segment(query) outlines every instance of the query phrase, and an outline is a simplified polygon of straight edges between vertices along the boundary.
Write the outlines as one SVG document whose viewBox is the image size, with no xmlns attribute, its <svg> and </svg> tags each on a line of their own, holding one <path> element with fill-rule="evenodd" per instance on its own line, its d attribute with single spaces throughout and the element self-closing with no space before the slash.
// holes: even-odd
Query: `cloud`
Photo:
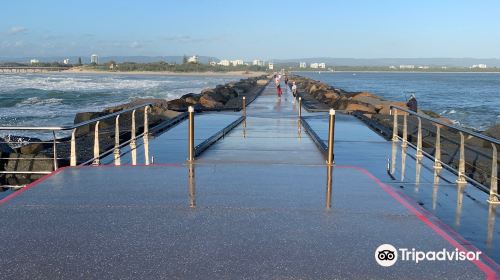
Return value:
<svg viewBox="0 0 500 280">
<path fill-rule="evenodd" d="M 138 49 L 143 47 L 143 44 L 137 41 L 135 41 L 131 43 L 130 46 L 132 48 Z"/>
<path fill-rule="evenodd" d="M 16 26 L 18 27 L 11 27 L 8 31 L 7 33 L 11 35 L 13 35 L 25 33 L 29 30 L 28 29 L 24 27 Z"/>
<path fill-rule="evenodd" d="M 198 38 L 194 38 L 188 35 L 184 35 L 180 36 L 170 36 L 162 37 L 162 40 L 174 43 L 207 43 L 212 42 L 219 41 L 223 38 L 222 37 L 218 37 Z"/>
</svg>

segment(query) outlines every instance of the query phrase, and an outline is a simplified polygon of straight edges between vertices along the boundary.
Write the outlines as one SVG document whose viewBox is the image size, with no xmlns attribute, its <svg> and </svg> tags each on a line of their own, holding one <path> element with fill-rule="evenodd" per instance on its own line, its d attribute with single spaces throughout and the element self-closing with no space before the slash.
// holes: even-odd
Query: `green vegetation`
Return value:
<svg viewBox="0 0 500 280">
<path fill-rule="evenodd" d="M 240 71 L 265 71 L 267 67 L 242 65 L 236 66 L 226 66 L 202 64 L 189 63 L 181 64 L 169 64 L 163 61 L 150 63 L 139 63 L 131 62 L 115 63 L 113 60 L 103 65 L 90 65 L 86 67 L 90 69 L 106 71 L 127 72 L 131 71 L 168 72 L 217 72 Z M 111 70 L 110 65 L 114 65 Z"/>
</svg>

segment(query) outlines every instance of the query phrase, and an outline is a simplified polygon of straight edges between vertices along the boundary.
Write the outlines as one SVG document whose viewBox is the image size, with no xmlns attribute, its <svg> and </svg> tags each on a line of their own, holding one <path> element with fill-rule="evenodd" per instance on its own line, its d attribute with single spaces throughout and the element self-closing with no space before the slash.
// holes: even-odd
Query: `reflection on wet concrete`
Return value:
<svg viewBox="0 0 500 280">
<path fill-rule="evenodd" d="M 487 234 L 486 244 L 489 249 L 493 248 L 493 239 L 495 224 L 496 213 L 496 209 L 497 205 L 491 204 L 489 206 L 488 215 Z"/>
<path fill-rule="evenodd" d="M 393 175 L 394 175 L 396 168 L 397 161 L 396 163 L 397 153 L 398 147 L 397 142 L 393 141 L 392 144 L 391 162 L 390 174 Z"/>
<path fill-rule="evenodd" d="M 466 185 L 464 184 L 457 184 L 457 199 L 456 203 L 455 220 L 455 224 L 458 228 L 460 225 L 462 213 L 463 199 L 464 190 Z"/>
<path fill-rule="evenodd" d="M 432 209 L 435 210 L 436 210 L 437 200 L 439 187 L 440 175 L 439 177 L 440 171 L 436 169 L 435 168 L 434 173 L 433 187 L 432 198 Z"/>
<path fill-rule="evenodd" d="M 405 147 L 402 148 L 401 159 L 401 181 L 404 181 L 405 177 L 406 160 L 407 152 L 407 148 Z"/>
<path fill-rule="evenodd" d="M 422 164 L 421 160 L 417 159 L 416 161 L 416 165 L 415 182 L 415 187 L 414 191 L 417 192 L 419 191 L 420 183 L 421 170 Z"/>
<path fill-rule="evenodd" d="M 196 206 L 196 190 L 195 173 L 195 169 L 194 164 L 190 163 L 188 165 L 188 187 L 189 207 L 191 208 L 195 208 Z"/>
<path fill-rule="evenodd" d="M 327 170 L 327 174 L 326 193 L 326 209 L 331 209 L 332 203 L 332 181 L 333 165 L 329 164 L 326 165 Z"/>
</svg>

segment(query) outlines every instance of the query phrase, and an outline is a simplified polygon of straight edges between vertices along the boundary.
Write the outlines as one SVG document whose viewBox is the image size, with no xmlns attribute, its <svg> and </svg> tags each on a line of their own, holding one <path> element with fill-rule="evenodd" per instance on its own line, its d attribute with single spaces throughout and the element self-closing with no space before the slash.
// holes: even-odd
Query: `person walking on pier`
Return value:
<svg viewBox="0 0 500 280">
<path fill-rule="evenodd" d="M 280 75 L 275 75 L 275 80 L 274 80 L 277 90 L 278 97 L 280 97 L 281 99 L 282 91 L 280 83 L 280 77 L 281 79 Z"/>
<path fill-rule="evenodd" d="M 293 81 L 292 84 L 291 91 L 292 89 L 292 94 L 294 98 L 297 98 L 297 87 L 295 81 Z"/>
<path fill-rule="evenodd" d="M 417 112 L 418 108 L 418 104 L 416 98 L 414 94 L 412 94 L 406 104 L 409 109 L 410 110 L 416 112 Z"/>
</svg>

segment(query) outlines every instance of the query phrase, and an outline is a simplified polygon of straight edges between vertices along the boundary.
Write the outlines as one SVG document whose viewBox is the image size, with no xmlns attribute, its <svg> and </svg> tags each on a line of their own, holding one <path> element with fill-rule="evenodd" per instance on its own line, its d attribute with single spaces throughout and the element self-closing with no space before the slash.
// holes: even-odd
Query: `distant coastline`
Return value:
<svg viewBox="0 0 500 280">
<path fill-rule="evenodd" d="M 218 72 L 208 71 L 204 72 L 200 71 L 194 72 L 184 72 L 162 71 L 117 71 L 99 70 L 87 69 L 71 68 L 65 71 L 57 72 L 49 72 L 52 73 L 64 73 L 87 74 L 105 74 L 128 75 L 149 75 L 182 76 L 237 76 L 254 77 L 266 74 L 266 72 L 254 71 L 236 71 Z"/>
<path fill-rule="evenodd" d="M 498 71 L 442 71 L 395 71 L 373 70 L 346 70 L 324 71 L 302 70 L 291 70 L 290 73 L 316 73 L 320 72 L 322 73 L 395 73 L 422 74 L 426 73 L 435 74 L 500 74 L 500 70 Z"/>
</svg>

